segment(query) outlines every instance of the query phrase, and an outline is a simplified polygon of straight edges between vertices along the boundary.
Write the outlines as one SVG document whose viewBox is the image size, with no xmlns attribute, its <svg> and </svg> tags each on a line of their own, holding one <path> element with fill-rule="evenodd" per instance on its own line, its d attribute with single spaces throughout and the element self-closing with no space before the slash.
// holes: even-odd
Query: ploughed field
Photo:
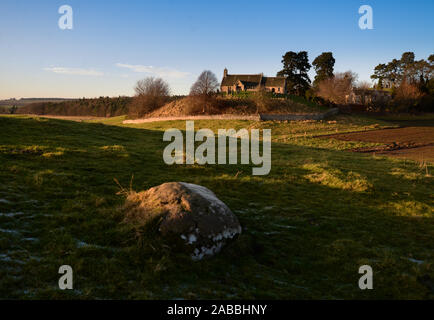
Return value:
<svg viewBox="0 0 434 320">
<path fill-rule="evenodd" d="M 376 143 L 380 145 L 373 147 L 366 147 L 355 149 L 353 151 L 362 152 L 366 152 L 380 154 L 402 158 L 406 158 L 418 161 L 427 161 L 434 162 L 434 126 L 417 126 L 415 127 L 407 127 L 387 129 L 362 132 L 337 134 L 328 136 L 321 138 L 331 138 L 346 141 L 358 141 Z"/>
<path fill-rule="evenodd" d="M 365 299 L 404 298 L 419 299 L 434 298 L 434 214 L 432 164 L 345 151 L 378 146 L 375 142 L 315 138 L 318 136 L 390 128 L 390 123 L 360 117 L 340 116 L 325 122 L 312 121 L 283 123 L 229 120 L 195 121 L 195 129 L 208 128 L 217 133 L 218 129 L 272 129 L 272 163 L 270 175 L 252 176 L 252 165 L 165 165 L 162 152 L 168 143 L 163 141 L 164 130 L 175 127 L 185 131 L 185 121 L 175 121 L 122 125 L 123 117 L 80 122 L 19 116 L 1 116 L 0 124 L 0 298 L 111 299 L 313 299 Z M 202 185 L 213 191 L 237 216 L 243 228 L 241 236 L 214 258 L 194 262 L 157 241 L 138 242 L 133 231 L 122 223 L 123 217 L 119 208 L 125 201 L 114 178 L 124 187 L 139 191 L 170 181 L 182 181 Z M 74 290 L 61 291 L 58 287 L 60 265 L 70 265 L 74 272 Z M 361 265 L 371 265 L 374 276 L 374 290 L 359 290 L 359 269 Z"/>
</svg>

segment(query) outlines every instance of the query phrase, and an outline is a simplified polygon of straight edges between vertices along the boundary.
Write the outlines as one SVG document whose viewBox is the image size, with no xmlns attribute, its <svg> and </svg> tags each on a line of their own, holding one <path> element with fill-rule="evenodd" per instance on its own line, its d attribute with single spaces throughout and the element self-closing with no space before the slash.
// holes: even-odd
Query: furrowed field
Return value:
<svg viewBox="0 0 434 320">
<path fill-rule="evenodd" d="M 251 165 L 167 166 L 161 157 L 167 143 L 162 140 L 164 130 L 175 127 L 185 131 L 185 121 L 161 122 L 136 125 L 121 125 L 123 117 L 79 122 L 21 116 L 1 116 L 0 124 L 0 298 L 113 299 L 240 299 L 345 299 L 434 298 L 434 206 L 432 165 L 410 161 L 350 152 L 345 150 L 373 145 L 369 143 L 314 138 L 319 135 L 378 129 L 392 124 L 358 117 L 338 116 L 331 122 L 308 122 L 290 123 L 235 121 L 195 121 L 195 129 L 209 128 L 216 132 L 220 128 L 251 128 L 272 129 L 272 169 L 268 176 L 252 176 Z M 114 178 L 124 187 L 140 191 L 168 181 L 184 181 L 202 185 L 212 190 L 238 217 L 243 227 L 243 235 L 214 258 L 195 263 L 158 242 L 138 243 L 132 230 L 122 223 L 122 213 L 119 209 L 124 199 Z M 74 291 L 61 291 L 58 287 L 58 267 L 67 264 L 74 269 Z M 359 290 L 359 267 L 368 264 L 374 270 L 374 290 Z"/>
</svg>

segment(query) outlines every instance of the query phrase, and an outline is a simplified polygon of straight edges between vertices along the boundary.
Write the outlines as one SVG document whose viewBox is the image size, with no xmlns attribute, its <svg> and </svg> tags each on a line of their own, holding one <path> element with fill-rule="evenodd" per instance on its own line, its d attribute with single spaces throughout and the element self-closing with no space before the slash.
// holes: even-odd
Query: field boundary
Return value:
<svg viewBox="0 0 434 320">
<path fill-rule="evenodd" d="M 314 120 L 323 120 L 328 117 L 339 114 L 339 109 L 337 108 L 333 108 L 324 113 L 302 114 L 260 114 L 260 120 L 263 121 L 293 121 Z"/>
<path fill-rule="evenodd" d="M 154 122 L 166 121 L 189 120 L 247 120 L 260 121 L 260 115 L 247 115 L 245 116 L 241 115 L 237 115 L 223 114 L 221 115 L 208 115 L 188 116 L 184 116 L 162 117 L 157 117 L 145 118 L 130 120 L 124 120 L 122 124 L 136 124 Z"/>
<path fill-rule="evenodd" d="M 262 121 L 291 121 L 314 120 L 322 120 L 328 117 L 335 115 L 339 113 L 339 108 L 333 108 L 324 113 L 300 114 L 268 114 L 246 115 L 234 115 L 230 114 L 212 115 L 185 116 L 163 117 L 158 117 L 146 118 L 130 120 L 124 120 L 122 124 L 136 124 L 154 122 L 166 121 L 189 120 L 239 120 Z"/>
</svg>

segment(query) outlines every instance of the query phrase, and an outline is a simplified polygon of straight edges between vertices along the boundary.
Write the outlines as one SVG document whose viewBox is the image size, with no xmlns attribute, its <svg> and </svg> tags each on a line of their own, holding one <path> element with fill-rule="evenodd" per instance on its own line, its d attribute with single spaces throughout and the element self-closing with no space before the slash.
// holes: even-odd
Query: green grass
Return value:
<svg viewBox="0 0 434 320">
<path fill-rule="evenodd" d="M 349 152 L 344 150 L 368 144 L 313 138 L 318 135 L 340 132 L 368 130 L 390 125 L 385 122 L 342 116 L 335 118 L 336 122 L 313 122 L 289 123 L 234 121 L 195 121 L 196 129 L 207 127 L 215 131 L 219 128 L 272 128 L 272 172 L 265 177 L 252 176 L 250 165 L 166 166 L 161 155 L 166 144 L 162 140 L 163 130 L 173 127 L 185 129 L 185 121 L 122 125 L 123 116 L 99 121 L 77 122 L 19 116 L 1 116 L 0 121 L 0 298 L 113 299 L 212 299 L 216 298 L 315 299 L 416 299 L 433 298 L 434 262 L 433 178 L 418 163 Z M 234 211 L 243 226 L 243 235 L 215 258 L 193 263 L 189 258 L 150 243 L 139 248 L 130 229 L 121 223 L 122 215 L 119 209 L 123 202 L 114 178 L 127 188 L 134 174 L 133 189 L 139 191 L 169 181 L 186 181 L 208 187 Z M 74 291 L 58 290 L 58 267 L 64 264 L 70 264 L 74 271 Z M 374 272 L 374 290 L 362 291 L 358 288 L 359 267 L 365 264 L 371 265 Z"/>
</svg>

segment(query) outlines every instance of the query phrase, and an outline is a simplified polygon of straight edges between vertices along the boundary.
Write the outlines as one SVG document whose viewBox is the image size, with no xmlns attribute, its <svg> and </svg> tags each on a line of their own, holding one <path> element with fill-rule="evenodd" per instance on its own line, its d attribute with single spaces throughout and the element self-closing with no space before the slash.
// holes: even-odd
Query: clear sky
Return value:
<svg viewBox="0 0 434 320">
<path fill-rule="evenodd" d="M 321 52 L 332 51 L 336 60 L 335 71 L 351 70 L 359 74 L 359 80 L 367 80 L 378 63 L 387 62 L 407 51 L 414 51 L 417 59 L 425 59 L 434 52 L 434 0 L 282 0 L 267 1 L 245 0 L 179 0 L 137 1 L 61 0 L 0 0 L 0 99 L 15 97 L 87 97 L 132 95 L 135 82 L 147 76 L 161 76 L 169 82 L 173 94 L 186 94 L 195 79 L 205 68 L 211 70 L 221 79 L 225 66 L 232 73 L 263 73 L 273 77 L 281 67 L 281 56 L 288 51 L 308 51 L 311 63 Z M 358 25 L 359 15 L 358 10 L 361 5 L 369 5 L 373 8 L 374 30 L 361 30 Z M 58 27 L 59 7 L 66 4 L 73 8 L 73 30 L 62 30 Z"/>
</svg>

